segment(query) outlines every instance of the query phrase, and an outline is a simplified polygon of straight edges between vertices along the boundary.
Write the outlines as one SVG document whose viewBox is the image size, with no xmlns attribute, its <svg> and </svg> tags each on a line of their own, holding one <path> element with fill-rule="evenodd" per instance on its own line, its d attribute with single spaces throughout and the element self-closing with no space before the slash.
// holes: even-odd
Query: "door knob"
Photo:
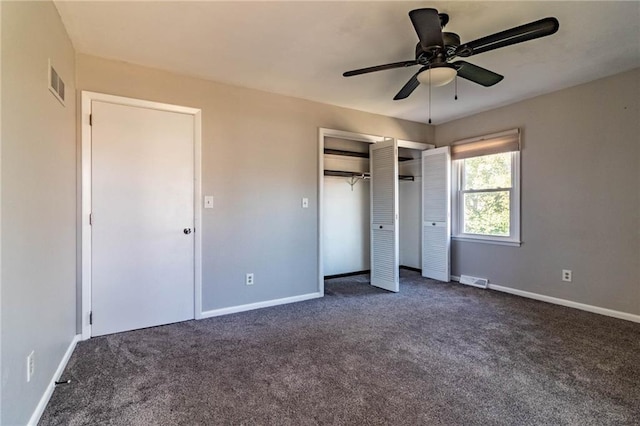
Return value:
<svg viewBox="0 0 640 426">
<path fill-rule="evenodd" d="M 191 228 L 186 228 L 183 230 L 184 234 L 188 234 L 187 235 L 191 233 L 191 231 L 192 233 Z"/>
</svg>

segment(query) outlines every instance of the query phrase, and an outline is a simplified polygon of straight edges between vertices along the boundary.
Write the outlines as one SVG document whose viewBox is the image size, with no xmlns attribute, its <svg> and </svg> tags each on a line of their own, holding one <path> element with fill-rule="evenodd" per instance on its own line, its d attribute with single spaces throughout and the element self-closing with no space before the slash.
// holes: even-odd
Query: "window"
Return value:
<svg viewBox="0 0 640 426">
<path fill-rule="evenodd" d="M 520 219 L 519 210 L 519 134 L 517 130 L 485 137 L 476 141 L 452 145 L 453 173 L 453 235 L 455 239 L 487 242 L 510 245 L 520 245 L 519 223 Z"/>
</svg>

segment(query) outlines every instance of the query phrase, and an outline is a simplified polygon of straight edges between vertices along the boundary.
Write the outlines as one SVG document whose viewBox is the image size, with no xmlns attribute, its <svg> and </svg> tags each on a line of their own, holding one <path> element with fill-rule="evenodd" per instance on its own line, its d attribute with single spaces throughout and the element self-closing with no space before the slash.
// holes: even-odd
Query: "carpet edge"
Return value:
<svg viewBox="0 0 640 426">
<path fill-rule="evenodd" d="M 640 315 L 630 313 L 582 303 L 531 292 L 500 285 L 489 283 L 488 286 L 489 289 L 540 301 L 598 314 L 637 323 L 640 323 Z M 451 275 L 450 279 L 459 283 L 460 277 Z"/>
<path fill-rule="evenodd" d="M 55 383 L 60 377 L 64 371 L 78 342 L 82 339 L 80 334 L 75 334 L 59 364 L 35 409 L 26 426 L 36 426 L 38 423 L 55 389 Z"/>
<path fill-rule="evenodd" d="M 269 300 L 241 305 L 204 311 L 202 311 L 200 319 L 202 319 L 246 311 L 292 303 L 304 301 L 322 297 L 325 295 L 320 292 L 314 292 L 301 295 Z"/>
</svg>

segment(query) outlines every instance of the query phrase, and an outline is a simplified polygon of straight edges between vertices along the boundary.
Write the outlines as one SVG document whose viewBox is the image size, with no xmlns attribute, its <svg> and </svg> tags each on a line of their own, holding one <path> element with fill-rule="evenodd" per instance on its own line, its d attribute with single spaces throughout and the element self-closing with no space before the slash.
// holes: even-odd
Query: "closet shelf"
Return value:
<svg viewBox="0 0 640 426">
<path fill-rule="evenodd" d="M 358 152 L 341 150 L 325 148 L 324 150 L 324 154 L 336 155 L 347 156 L 362 158 L 369 158 L 369 153 L 365 152 Z M 398 157 L 398 161 L 402 162 L 403 161 L 408 161 L 414 159 L 409 157 Z"/>
<path fill-rule="evenodd" d="M 324 176 L 347 177 L 359 177 L 363 179 L 370 179 L 370 173 L 366 172 L 367 173 L 355 172 L 344 171 L 332 170 L 324 170 Z M 399 180 L 408 181 L 413 181 L 415 180 L 414 176 L 406 175 L 399 175 Z"/>
</svg>

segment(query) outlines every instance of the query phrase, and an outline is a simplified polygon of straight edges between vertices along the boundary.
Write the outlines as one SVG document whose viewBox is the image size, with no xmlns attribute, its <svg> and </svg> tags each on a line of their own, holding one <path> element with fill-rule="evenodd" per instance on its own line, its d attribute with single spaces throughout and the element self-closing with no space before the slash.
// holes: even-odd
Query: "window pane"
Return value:
<svg viewBox="0 0 640 426">
<path fill-rule="evenodd" d="M 511 188 L 511 152 L 503 153 L 483 156 L 464 159 L 463 171 L 464 175 L 463 179 L 464 185 L 464 190 L 473 190 L 496 188 Z"/>
<path fill-rule="evenodd" d="M 498 192 L 464 193 L 464 222 L 463 233 L 486 235 L 501 236 L 509 236 L 510 232 L 510 191 L 496 191 Z"/>
</svg>

